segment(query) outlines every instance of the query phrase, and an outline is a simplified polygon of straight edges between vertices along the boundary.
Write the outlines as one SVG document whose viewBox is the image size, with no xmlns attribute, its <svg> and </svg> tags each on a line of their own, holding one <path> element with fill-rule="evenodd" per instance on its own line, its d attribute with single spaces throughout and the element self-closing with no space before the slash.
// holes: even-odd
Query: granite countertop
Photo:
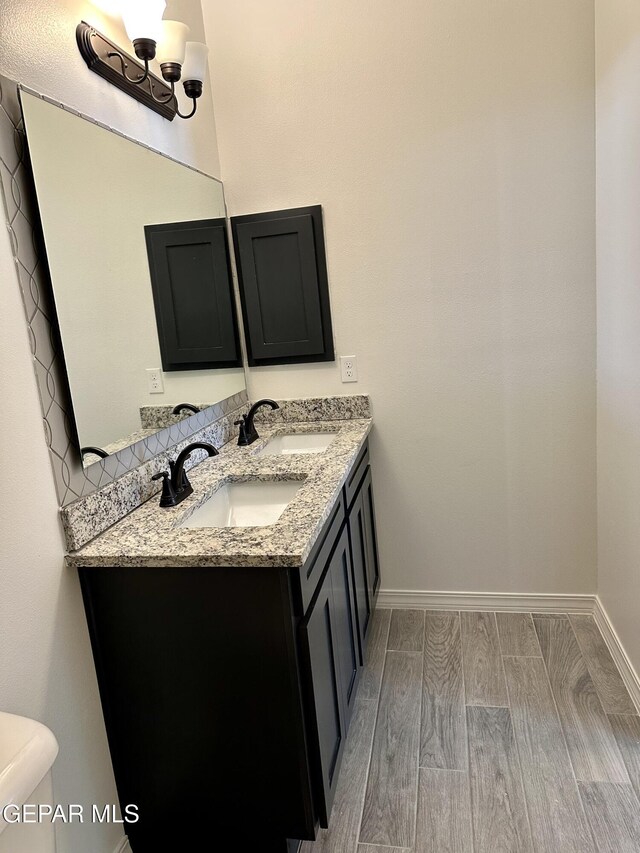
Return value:
<svg viewBox="0 0 640 853">
<path fill-rule="evenodd" d="M 194 492 L 176 508 L 161 509 L 158 494 L 80 549 L 67 555 L 67 564 L 86 567 L 109 566 L 211 566 L 296 567 L 304 564 L 370 431 L 372 423 L 370 419 L 259 425 L 260 439 L 248 448 L 239 448 L 233 441 L 222 448 L 219 456 L 204 461 L 192 468 L 188 475 Z M 178 528 L 178 524 L 185 520 L 223 484 L 248 479 L 268 481 L 301 480 L 301 488 L 275 524 L 263 527 L 203 528 Z M 260 456 L 256 455 L 272 436 L 295 433 L 334 432 L 339 433 L 324 453 Z"/>
</svg>

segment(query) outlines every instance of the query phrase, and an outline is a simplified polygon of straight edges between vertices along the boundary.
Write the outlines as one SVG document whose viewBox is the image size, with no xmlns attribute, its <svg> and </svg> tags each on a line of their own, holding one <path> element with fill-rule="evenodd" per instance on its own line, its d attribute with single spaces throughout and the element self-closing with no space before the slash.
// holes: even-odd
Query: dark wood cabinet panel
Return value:
<svg viewBox="0 0 640 853">
<path fill-rule="evenodd" d="M 316 784 L 321 790 L 318 800 L 318 813 L 321 825 L 327 826 L 338 777 L 338 773 L 346 736 L 346 726 L 341 693 L 341 679 L 337 649 L 336 630 L 337 619 L 333 602 L 333 591 L 330 571 L 327 571 L 316 602 L 302 629 L 302 637 L 309 663 L 310 699 L 309 715 L 311 724 L 309 728 L 312 746 L 315 752 Z"/>
<path fill-rule="evenodd" d="M 367 557 L 366 565 L 369 594 L 369 599 L 372 611 L 375 607 L 375 603 L 380 587 L 380 569 L 377 538 L 375 510 L 371 468 L 369 466 L 362 485 L 364 520 L 366 535 Z"/>
<path fill-rule="evenodd" d="M 366 523 L 364 501 L 364 493 L 361 489 L 351 507 L 348 526 L 351 551 L 354 586 L 357 608 L 357 619 L 361 662 L 364 661 L 364 655 L 371 615 L 371 609 L 367 565 L 369 559 L 368 530 Z"/>
<path fill-rule="evenodd" d="M 355 598 L 353 586 L 351 558 L 346 527 L 342 533 L 331 560 L 330 568 L 334 608 L 336 616 L 336 639 L 340 670 L 340 688 L 347 728 L 348 728 L 355 698 L 361 661 L 359 647 Z"/>
<path fill-rule="evenodd" d="M 327 826 L 335 791 L 342 752 L 355 698 L 360 666 L 355 605 L 351 577 L 351 564 L 346 526 L 339 537 L 328 563 L 318 595 L 302 626 L 303 640 L 310 664 L 310 714 L 316 723 L 311 727 L 312 741 L 316 751 L 316 770 L 319 793 L 317 804 L 321 825 Z"/>
<path fill-rule="evenodd" d="M 244 840 L 270 852 L 269 839 L 302 838 L 314 837 L 314 816 L 310 776 L 307 764 L 302 693 L 298 677 L 296 627 L 290 616 L 290 585 L 285 572 L 234 568 L 109 568 L 80 569 L 80 576 L 120 804 L 139 804 L 140 821 L 127 827 L 134 853 L 170 849 L 197 849 L 202 831 L 230 851 L 240 826 Z M 166 822 L 178 803 L 189 803 L 190 820 Z"/>
<path fill-rule="evenodd" d="M 322 216 L 320 205 L 305 208 L 231 217 L 249 365 L 308 362 L 333 360 L 334 356 Z"/>
<path fill-rule="evenodd" d="M 203 369 L 242 365 L 230 266 L 225 219 L 218 219 L 145 226 L 145 231 L 162 364 L 164 371 Z"/>
<path fill-rule="evenodd" d="M 346 517 L 344 503 L 341 495 L 330 514 L 328 519 L 299 576 L 301 591 L 301 612 L 306 612 L 316 592 L 318 585 L 334 547 Z"/>
</svg>

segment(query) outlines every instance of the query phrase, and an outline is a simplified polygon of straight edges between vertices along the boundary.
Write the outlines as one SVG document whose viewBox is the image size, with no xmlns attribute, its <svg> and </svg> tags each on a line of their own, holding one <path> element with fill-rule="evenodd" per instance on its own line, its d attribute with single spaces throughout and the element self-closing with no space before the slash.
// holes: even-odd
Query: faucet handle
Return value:
<svg viewBox="0 0 640 853">
<path fill-rule="evenodd" d="M 162 492 L 160 502 L 160 507 L 168 507 L 176 505 L 176 494 L 171 481 L 171 477 L 169 472 L 165 470 L 152 476 L 153 481 L 163 480 L 162 487 Z"/>
<path fill-rule="evenodd" d="M 243 415 L 241 419 L 234 422 L 234 425 L 239 426 L 238 446 L 246 446 L 250 443 L 248 439 L 246 422 L 247 420 L 246 415 Z"/>
</svg>

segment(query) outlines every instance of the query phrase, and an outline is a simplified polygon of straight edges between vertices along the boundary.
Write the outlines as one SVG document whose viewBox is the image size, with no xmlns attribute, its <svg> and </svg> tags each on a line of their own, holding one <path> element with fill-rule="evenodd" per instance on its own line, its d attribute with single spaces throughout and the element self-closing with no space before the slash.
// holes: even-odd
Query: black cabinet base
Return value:
<svg viewBox="0 0 640 853">
<path fill-rule="evenodd" d="M 315 823 L 298 671 L 296 627 L 292 612 L 289 576 L 287 570 L 227 568 L 170 568 L 113 567 L 80 569 L 80 577 L 120 805 L 137 804 L 140 822 L 128 828 L 134 853 L 157 853 L 161 848 L 151 846 L 160 830 L 163 840 L 178 820 L 177 835 L 183 839 L 195 822 L 214 838 L 260 833 L 260 850 L 266 838 L 280 839 L 284 851 L 286 837 L 314 838 Z"/>
</svg>

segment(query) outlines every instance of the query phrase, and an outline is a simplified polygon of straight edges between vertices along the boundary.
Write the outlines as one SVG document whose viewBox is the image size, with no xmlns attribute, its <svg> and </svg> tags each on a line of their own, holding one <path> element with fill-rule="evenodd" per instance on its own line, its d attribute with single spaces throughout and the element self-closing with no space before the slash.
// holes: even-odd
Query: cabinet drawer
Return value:
<svg viewBox="0 0 640 853">
<path fill-rule="evenodd" d="M 306 563 L 300 570 L 300 580 L 302 607 L 302 613 L 306 612 L 315 594 L 332 550 L 340 533 L 346 515 L 343 496 L 341 493 Z"/>
<path fill-rule="evenodd" d="M 352 470 L 345 484 L 344 489 L 345 500 L 347 508 L 350 508 L 357 493 L 361 481 L 366 471 L 369 464 L 369 451 L 368 442 L 366 442 L 359 454 Z"/>
</svg>

